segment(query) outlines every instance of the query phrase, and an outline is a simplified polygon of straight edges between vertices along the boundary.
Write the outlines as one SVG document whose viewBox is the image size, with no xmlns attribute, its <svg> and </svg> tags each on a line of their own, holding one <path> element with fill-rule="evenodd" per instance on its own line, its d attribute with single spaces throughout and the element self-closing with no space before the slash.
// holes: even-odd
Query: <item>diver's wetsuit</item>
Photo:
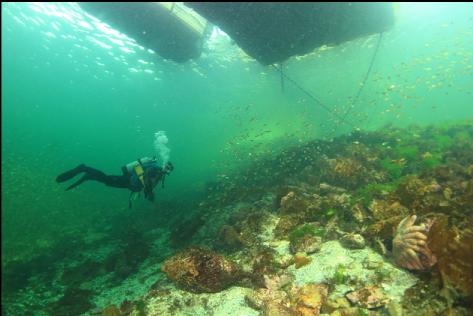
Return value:
<svg viewBox="0 0 473 316">
<path fill-rule="evenodd" d="M 93 180 L 104 183 L 108 186 L 119 188 L 125 188 L 130 189 L 130 175 L 127 171 L 122 169 L 123 175 L 119 176 L 115 176 L 107 175 L 101 171 L 87 166 L 82 164 L 75 168 L 65 172 L 58 176 L 55 180 L 59 183 L 69 180 L 80 173 L 85 172 L 85 173 L 79 180 L 68 187 L 66 191 L 71 189 L 77 186 L 83 182 L 87 180 Z"/>
<path fill-rule="evenodd" d="M 141 172 L 137 175 L 137 170 L 134 169 L 130 171 L 129 164 L 122 167 L 122 176 L 113 176 L 107 175 L 101 171 L 82 164 L 57 176 L 56 181 L 59 183 L 64 182 L 72 178 L 81 173 L 85 174 L 77 181 L 68 187 L 66 191 L 75 187 L 87 180 L 94 180 L 103 183 L 108 186 L 119 188 L 125 188 L 131 190 L 130 199 L 130 208 L 131 206 L 131 199 L 132 193 L 143 191 L 145 197 L 150 201 L 154 201 L 154 196 L 153 189 L 160 181 L 163 188 L 165 176 L 171 172 L 174 167 L 169 161 L 165 167 L 159 167 L 155 160 L 149 160 L 147 157 L 136 160 L 142 168 Z"/>
</svg>

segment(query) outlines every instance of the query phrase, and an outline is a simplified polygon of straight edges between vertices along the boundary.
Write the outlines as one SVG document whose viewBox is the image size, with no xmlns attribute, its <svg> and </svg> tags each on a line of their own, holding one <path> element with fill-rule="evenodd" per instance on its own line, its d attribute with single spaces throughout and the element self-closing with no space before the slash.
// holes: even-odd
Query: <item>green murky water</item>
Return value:
<svg viewBox="0 0 473 316">
<path fill-rule="evenodd" d="M 403 158 L 409 162 L 428 152 L 435 155 L 425 163 L 435 165 L 454 140 L 471 140 L 468 130 L 473 116 L 473 6 L 469 4 L 401 4 L 396 8 L 396 25 L 383 35 L 371 73 L 354 108 L 352 102 L 365 75 L 378 41 L 377 34 L 331 47 L 325 47 L 302 57 L 294 57 L 284 63 L 284 74 L 300 86 L 286 80 L 282 91 L 280 73 L 271 67 L 261 65 L 246 55 L 222 32 L 214 32 L 207 42 L 201 58 L 182 64 L 167 61 L 82 11 L 76 3 L 2 3 L 2 271 L 9 281 L 2 282 L 2 309 L 8 315 L 62 314 L 62 310 L 54 304 L 70 289 L 76 305 L 86 307 L 67 312 L 72 315 L 143 295 L 164 274 L 156 272 L 123 295 L 121 290 L 145 261 L 151 258 L 158 264 L 173 252 L 167 238 L 177 225 L 201 212 L 200 204 L 209 202 L 209 197 L 233 202 L 248 196 L 231 186 L 245 186 L 263 189 L 274 181 L 281 181 L 281 166 L 296 165 L 306 159 L 301 152 L 288 155 L 289 163 L 253 170 L 254 166 L 268 166 L 260 161 L 282 158 L 286 149 L 304 145 L 316 139 L 326 140 L 358 130 L 365 132 L 409 127 L 413 125 L 464 126 L 463 136 L 445 136 L 418 132 L 423 138 L 435 137 L 435 144 L 426 142 L 421 149 L 402 148 L 391 156 L 380 158 L 390 176 L 386 181 L 420 171 L 414 168 L 399 170 Z M 116 189 L 91 181 L 70 192 L 54 181 L 58 174 L 81 163 L 118 175 L 122 166 L 140 157 L 154 155 L 154 132 L 166 131 L 170 156 L 175 169 L 166 179 L 165 188 L 156 188 L 156 200 L 153 204 L 139 196 L 128 209 L 129 191 Z M 103 266 L 96 264 L 121 243 L 136 261 L 120 261 L 120 252 Z M 84 271 L 99 271 L 89 276 L 78 268 L 64 277 L 63 270 L 85 258 L 94 258 Z M 88 290 L 95 290 L 93 304 L 81 300 Z M 105 274 L 120 270 L 114 281 L 102 282 Z M 303 92 L 301 86 L 322 102 L 322 107 Z M 344 123 L 338 118 L 351 109 Z M 212 215 L 205 215 L 203 221 L 209 222 Z M 234 194 L 230 200 L 223 194 Z"/>
</svg>

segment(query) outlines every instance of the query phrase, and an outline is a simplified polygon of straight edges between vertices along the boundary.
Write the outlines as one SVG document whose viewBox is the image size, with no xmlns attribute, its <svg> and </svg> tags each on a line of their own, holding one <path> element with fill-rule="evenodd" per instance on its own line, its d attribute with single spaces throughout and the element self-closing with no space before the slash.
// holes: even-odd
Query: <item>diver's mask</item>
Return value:
<svg viewBox="0 0 473 316">
<path fill-rule="evenodd" d="M 166 174 L 168 174 L 172 171 L 173 171 L 174 168 L 171 162 L 170 162 L 166 163 L 166 164 L 163 170 Z"/>
</svg>

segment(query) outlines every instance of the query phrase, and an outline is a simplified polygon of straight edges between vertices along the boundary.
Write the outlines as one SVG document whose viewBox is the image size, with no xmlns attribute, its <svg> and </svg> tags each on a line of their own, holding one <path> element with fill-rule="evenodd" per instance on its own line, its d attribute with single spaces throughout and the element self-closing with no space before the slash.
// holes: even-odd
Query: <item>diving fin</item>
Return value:
<svg viewBox="0 0 473 316">
<path fill-rule="evenodd" d="M 66 181 L 72 178 L 78 174 L 85 171 L 85 164 L 81 164 L 75 168 L 65 172 L 56 177 L 56 181 L 59 183 Z"/>
<path fill-rule="evenodd" d="M 90 177 L 87 173 L 85 174 L 77 181 L 68 187 L 66 190 L 67 191 L 77 186 L 83 182 L 90 179 Z"/>
</svg>

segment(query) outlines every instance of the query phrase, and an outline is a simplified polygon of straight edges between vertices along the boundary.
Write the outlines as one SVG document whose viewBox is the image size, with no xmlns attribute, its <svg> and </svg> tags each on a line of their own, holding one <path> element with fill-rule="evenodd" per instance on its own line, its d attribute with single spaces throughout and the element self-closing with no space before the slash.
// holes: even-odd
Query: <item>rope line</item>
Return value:
<svg viewBox="0 0 473 316">
<path fill-rule="evenodd" d="M 292 83 L 305 94 L 314 101 L 321 107 L 324 109 L 329 113 L 337 117 L 337 118 L 341 120 L 341 122 L 351 126 L 351 128 L 355 126 L 346 120 L 343 120 L 343 117 L 336 113 L 328 107 L 312 94 L 298 84 L 296 81 L 289 77 L 283 72 L 282 72 L 280 68 L 273 64 L 272 66 L 278 70 L 283 77 Z"/>
<path fill-rule="evenodd" d="M 282 62 L 279 67 L 274 64 L 272 66 L 280 72 L 281 80 L 281 88 L 284 92 L 284 86 L 283 77 L 292 83 L 300 90 L 316 103 L 330 114 L 338 118 L 341 124 L 345 123 L 346 124 L 353 128 L 355 128 L 354 124 L 347 120 L 347 117 L 350 112 L 355 106 L 365 86 L 370 74 L 375 60 L 379 49 L 383 34 L 382 31 L 379 35 L 377 43 L 367 71 L 361 84 L 353 101 L 345 113 L 346 114 L 340 115 L 335 112 L 323 103 L 320 100 L 297 83 L 296 81 L 289 77 L 283 72 Z"/>
<path fill-rule="evenodd" d="M 355 106 L 366 84 L 368 78 L 370 74 L 376 57 L 379 49 L 383 33 L 381 32 L 379 35 L 376 47 L 374 53 L 370 62 L 369 67 L 355 97 L 352 103 L 348 108 L 344 115 L 343 116 L 343 121 L 347 117 L 350 112 Z"/>
</svg>

